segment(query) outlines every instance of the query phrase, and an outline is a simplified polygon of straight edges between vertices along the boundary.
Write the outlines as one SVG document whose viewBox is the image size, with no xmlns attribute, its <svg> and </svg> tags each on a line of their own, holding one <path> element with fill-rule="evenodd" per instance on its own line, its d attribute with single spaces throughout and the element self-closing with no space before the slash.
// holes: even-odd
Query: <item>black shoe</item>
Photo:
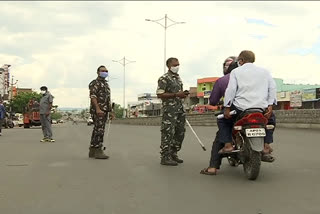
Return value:
<svg viewBox="0 0 320 214">
<path fill-rule="evenodd" d="M 90 147 L 89 150 L 89 158 L 95 158 L 95 154 L 96 148 L 92 147 Z"/>
<path fill-rule="evenodd" d="M 180 164 L 184 162 L 182 158 L 181 160 L 178 156 L 179 155 L 172 155 L 172 160 L 173 160 Z"/>
<path fill-rule="evenodd" d="M 109 159 L 109 155 L 108 157 L 104 152 L 102 148 L 95 148 L 95 152 L 94 157 L 96 159 Z"/>
<path fill-rule="evenodd" d="M 168 156 L 164 157 L 162 157 L 161 160 L 160 164 L 162 165 L 173 166 L 177 166 L 178 164 L 176 161 L 172 160 L 172 158 Z"/>
</svg>

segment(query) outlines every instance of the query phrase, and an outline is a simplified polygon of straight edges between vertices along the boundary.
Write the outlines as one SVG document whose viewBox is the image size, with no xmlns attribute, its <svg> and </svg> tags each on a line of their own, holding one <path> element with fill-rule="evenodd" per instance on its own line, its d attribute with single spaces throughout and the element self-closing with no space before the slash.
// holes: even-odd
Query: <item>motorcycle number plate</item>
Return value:
<svg viewBox="0 0 320 214">
<path fill-rule="evenodd" d="M 265 129 L 263 128 L 253 128 L 251 129 L 247 129 L 245 130 L 247 138 L 248 137 L 265 137 L 266 135 Z"/>
</svg>

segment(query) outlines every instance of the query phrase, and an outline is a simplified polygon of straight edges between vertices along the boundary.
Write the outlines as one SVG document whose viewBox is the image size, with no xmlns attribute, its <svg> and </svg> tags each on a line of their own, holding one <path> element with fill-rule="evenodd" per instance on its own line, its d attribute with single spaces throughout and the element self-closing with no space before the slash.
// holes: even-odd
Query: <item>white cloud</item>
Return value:
<svg viewBox="0 0 320 214">
<path fill-rule="evenodd" d="M 222 76 L 222 62 L 227 56 L 239 54 L 241 50 L 247 49 L 255 51 L 257 59 L 256 63 L 271 70 L 274 77 L 282 78 L 286 81 L 294 81 L 304 83 L 320 83 L 320 73 L 315 71 L 320 70 L 319 56 L 313 55 L 302 56 L 289 54 L 289 51 L 298 48 L 310 48 L 319 40 L 318 16 L 319 2 L 182 2 L 120 2 L 121 9 L 115 12 L 107 18 L 100 14 L 107 13 L 116 7 L 118 3 L 111 2 L 95 3 L 101 11 L 98 16 L 95 11 L 73 10 L 73 5 L 90 5 L 89 3 L 79 2 L 65 4 L 61 2 L 51 2 L 32 7 L 23 7 L 19 4 L 7 3 L 1 3 L 6 10 L 10 9 L 15 14 L 21 13 L 27 21 L 39 19 L 40 9 L 51 8 L 50 15 L 57 15 L 50 19 L 50 28 L 36 28 L 29 31 L 13 32 L 10 26 L 15 24 L 14 18 L 0 29 L 0 46 L 14 47 L 15 52 L 5 49 L 1 49 L 0 62 L 13 64 L 12 71 L 19 80 L 19 87 L 31 87 L 37 89 L 42 85 L 47 85 L 56 98 L 55 101 L 59 106 L 74 107 L 88 104 L 88 84 L 96 75 L 96 68 L 103 63 L 108 67 L 112 80 L 110 84 L 114 101 L 122 105 L 123 83 L 123 67 L 111 61 L 118 60 L 124 56 L 137 62 L 128 65 L 126 71 L 126 101 L 133 101 L 137 99 L 136 95 L 145 92 L 155 92 L 157 80 L 163 73 L 163 42 L 164 30 L 157 24 L 144 21 L 146 18 L 155 19 L 163 17 L 166 12 L 170 18 L 179 21 L 185 21 L 186 24 L 173 26 L 167 29 L 167 57 L 174 56 L 180 58 L 181 68 L 181 74 L 185 87 L 195 86 L 197 78 L 212 76 Z M 247 18 L 261 19 L 275 26 L 273 27 L 246 23 Z M 67 27 L 70 23 L 67 35 L 56 29 L 62 25 Z M 262 35 L 266 37 L 258 41 L 251 35 Z M 26 49 L 33 45 L 35 49 Z M 96 19 L 90 19 L 91 14 Z M 101 27 L 105 20 L 105 27 Z M 60 4 L 64 5 L 62 10 Z"/>
</svg>

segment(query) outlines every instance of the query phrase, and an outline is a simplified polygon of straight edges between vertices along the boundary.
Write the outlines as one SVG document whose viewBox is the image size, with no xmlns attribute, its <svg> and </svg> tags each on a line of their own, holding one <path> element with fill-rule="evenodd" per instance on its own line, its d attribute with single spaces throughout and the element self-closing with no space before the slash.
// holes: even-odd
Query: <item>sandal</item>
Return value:
<svg viewBox="0 0 320 214">
<path fill-rule="evenodd" d="M 270 163 L 275 161 L 275 159 L 272 155 L 268 154 L 263 154 L 261 158 L 261 161 L 266 162 L 270 162 Z"/>
<path fill-rule="evenodd" d="M 209 172 L 208 169 L 210 168 L 205 168 L 201 170 L 200 173 L 200 174 L 209 175 L 216 175 L 217 174 L 217 170 L 216 168 L 216 172 Z"/>
</svg>

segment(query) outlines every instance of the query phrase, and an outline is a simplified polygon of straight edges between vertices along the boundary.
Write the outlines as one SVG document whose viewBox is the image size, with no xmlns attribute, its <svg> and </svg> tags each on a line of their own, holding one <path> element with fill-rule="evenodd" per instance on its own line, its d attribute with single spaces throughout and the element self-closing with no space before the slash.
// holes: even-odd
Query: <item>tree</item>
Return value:
<svg viewBox="0 0 320 214">
<path fill-rule="evenodd" d="M 122 118 L 123 116 L 123 109 L 120 104 L 115 104 L 114 109 L 116 119 L 117 118 Z"/>
<path fill-rule="evenodd" d="M 85 119 L 88 111 L 88 109 L 83 109 L 80 114 L 83 119 Z"/>
<path fill-rule="evenodd" d="M 42 96 L 41 94 L 34 92 L 24 92 L 20 93 L 12 99 L 9 105 L 12 108 L 12 112 L 21 113 L 25 113 L 25 108 L 27 105 L 30 99 L 35 98 L 36 101 L 40 102 L 40 100 Z"/>
<path fill-rule="evenodd" d="M 54 120 L 58 120 L 62 118 L 63 115 L 59 112 L 55 112 L 51 114 L 51 118 Z"/>
</svg>

